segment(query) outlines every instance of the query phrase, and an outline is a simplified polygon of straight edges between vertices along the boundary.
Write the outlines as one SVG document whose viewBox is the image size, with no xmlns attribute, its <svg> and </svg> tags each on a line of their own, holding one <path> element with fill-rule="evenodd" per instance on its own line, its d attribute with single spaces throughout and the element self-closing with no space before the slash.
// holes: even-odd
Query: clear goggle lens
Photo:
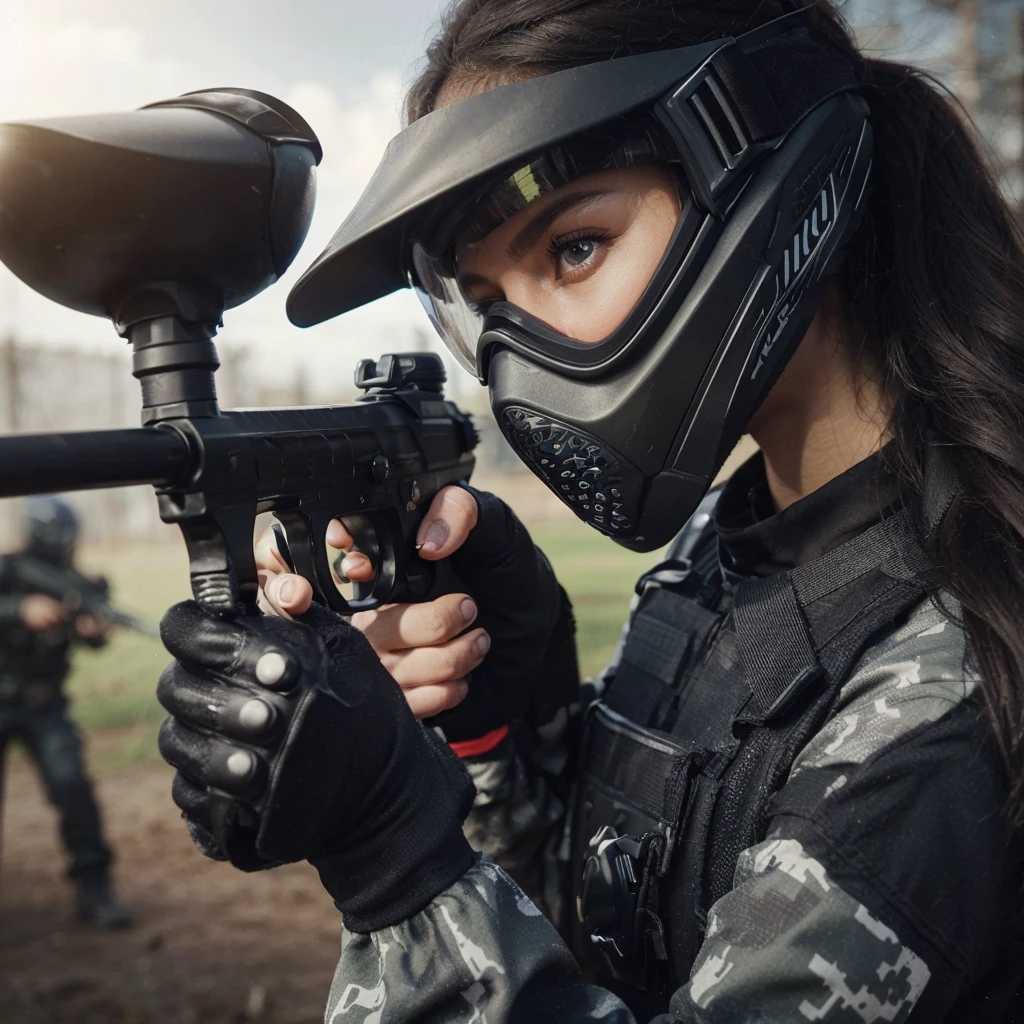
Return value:
<svg viewBox="0 0 1024 1024">
<path fill-rule="evenodd" d="M 410 283 L 442 340 L 463 367 L 477 377 L 477 345 L 483 330 L 484 316 L 473 308 L 462 293 L 452 272 L 446 270 L 443 261 L 430 256 L 419 243 L 414 243 L 412 250 L 412 269 Z"/>
</svg>

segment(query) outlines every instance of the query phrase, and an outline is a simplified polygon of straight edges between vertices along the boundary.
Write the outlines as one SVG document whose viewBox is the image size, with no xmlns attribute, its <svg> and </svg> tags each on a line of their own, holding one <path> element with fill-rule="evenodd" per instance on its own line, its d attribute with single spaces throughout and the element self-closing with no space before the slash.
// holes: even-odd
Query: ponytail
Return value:
<svg viewBox="0 0 1024 1024">
<path fill-rule="evenodd" d="M 918 70 L 886 61 L 862 60 L 865 95 L 870 105 L 875 138 L 875 162 L 866 219 L 852 246 L 843 282 L 865 357 L 884 374 L 884 386 L 893 401 L 894 464 L 909 493 L 919 500 L 925 489 L 926 445 L 938 443 L 959 481 L 960 492 L 936 531 L 926 538 L 926 546 L 943 584 L 960 602 L 988 713 L 1011 779 L 1010 811 L 1015 823 L 1024 824 L 1024 240 L 962 111 L 937 83 Z"/>
</svg>

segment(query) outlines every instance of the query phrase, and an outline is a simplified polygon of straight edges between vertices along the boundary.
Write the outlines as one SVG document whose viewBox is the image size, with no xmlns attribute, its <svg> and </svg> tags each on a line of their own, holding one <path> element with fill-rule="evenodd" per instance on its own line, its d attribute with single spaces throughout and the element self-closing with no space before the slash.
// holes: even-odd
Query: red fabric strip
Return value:
<svg viewBox="0 0 1024 1024">
<path fill-rule="evenodd" d="M 460 758 L 479 756 L 492 750 L 509 734 L 509 727 L 505 725 L 474 739 L 449 743 L 450 748 Z"/>
</svg>

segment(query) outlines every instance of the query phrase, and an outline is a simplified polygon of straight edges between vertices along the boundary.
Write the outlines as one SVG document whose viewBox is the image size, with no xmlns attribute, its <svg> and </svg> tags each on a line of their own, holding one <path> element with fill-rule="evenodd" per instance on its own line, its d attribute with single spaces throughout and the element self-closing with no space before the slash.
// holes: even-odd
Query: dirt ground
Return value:
<svg viewBox="0 0 1024 1024">
<path fill-rule="evenodd" d="M 132 929 L 115 933 L 98 932 L 71 920 L 71 894 L 54 818 L 29 765 L 19 757 L 8 766 L 0 873 L 0 1020 L 6 1024 L 231 1024 L 254 1021 L 270 1024 L 312 1024 L 320 1020 L 340 945 L 340 917 L 307 864 L 249 876 L 204 858 L 194 850 L 170 797 L 171 769 L 152 761 L 105 774 L 97 781 L 108 833 L 117 854 L 116 874 L 120 896 L 134 909 L 138 921 Z"/>
</svg>

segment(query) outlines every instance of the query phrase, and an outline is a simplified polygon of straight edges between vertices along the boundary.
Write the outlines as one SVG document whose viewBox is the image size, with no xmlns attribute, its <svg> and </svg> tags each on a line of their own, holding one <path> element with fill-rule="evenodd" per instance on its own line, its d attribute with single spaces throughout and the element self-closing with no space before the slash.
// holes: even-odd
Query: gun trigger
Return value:
<svg viewBox="0 0 1024 1024">
<path fill-rule="evenodd" d="M 272 525 L 272 530 L 278 551 L 291 573 L 295 573 L 296 571 L 294 560 L 290 551 L 285 530 L 278 522 Z"/>
</svg>

